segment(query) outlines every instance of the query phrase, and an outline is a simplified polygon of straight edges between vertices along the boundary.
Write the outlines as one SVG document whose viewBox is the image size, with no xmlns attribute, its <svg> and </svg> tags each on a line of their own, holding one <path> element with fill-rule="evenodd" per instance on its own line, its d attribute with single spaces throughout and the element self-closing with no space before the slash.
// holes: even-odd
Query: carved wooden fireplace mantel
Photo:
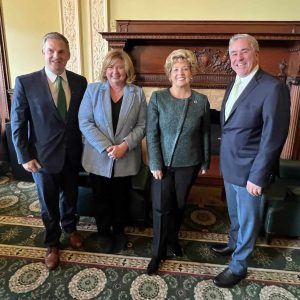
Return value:
<svg viewBox="0 0 300 300">
<path fill-rule="evenodd" d="M 233 34 L 240 33 L 249 33 L 256 37 L 260 45 L 260 66 L 268 72 L 284 81 L 289 82 L 292 102 L 291 113 L 292 117 L 289 136 L 285 148 L 286 158 L 300 159 L 300 107 L 299 79 L 300 75 L 300 22 L 238 21 L 137 21 L 121 20 L 116 23 L 117 32 L 101 32 L 102 37 L 107 40 L 110 48 L 122 48 L 130 55 L 135 66 L 137 78 L 137 84 L 144 87 L 169 87 L 169 82 L 164 73 L 163 66 L 166 58 L 171 51 L 180 48 L 185 48 L 194 51 L 198 59 L 200 74 L 194 77 L 192 87 L 203 89 L 225 89 L 230 80 L 234 78 L 234 73 L 231 69 L 228 54 L 228 41 Z"/>
<path fill-rule="evenodd" d="M 167 56 L 173 49 L 186 48 L 194 51 L 198 59 L 200 70 L 199 75 L 194 78 L 193 88 L 210 88 L 224 89 L 230 80 L 235 76 L 231 69 L 228 54 L 228 42 L 231 36 L 236 33 L 250 33 L 258 39 L 260 46 L 260 59 L 262 68 L 274 75 L 284 80 L 289 76 L 299 76 L 300 26 L 300 22 L 246 22 L 224 21 L 124 21 L 117 21 L 117 32 L 101 32 L 102 36 L 107 40 L 111 48 L 121 48 L 127 51 L 131 56 L 135 65 L 137 76 L 137 84 L 143 86 L 168 86 L 169 82 L 164 74 L 163 66 Z"/>
</svg>

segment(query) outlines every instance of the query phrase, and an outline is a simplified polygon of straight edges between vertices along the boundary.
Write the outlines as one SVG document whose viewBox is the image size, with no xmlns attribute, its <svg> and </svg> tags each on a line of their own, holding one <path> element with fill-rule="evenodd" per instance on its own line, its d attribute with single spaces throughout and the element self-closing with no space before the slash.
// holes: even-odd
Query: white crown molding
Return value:
<svg viewBox="0 0 300 300">
<path fill-rule="evenodd" d="M 107 41 L 102 38 L 99 32 L 104 32 L 108 30 L 108 17 L 107 0 L 90 0 L 90 21 L 91 31 L 90 29 L 91 35 L 91 47 L 92 69 L 92 81 L 98 81 L 100 77 L 100 73 L 102 61 L 108 50 L 108 45 Z"/>
<path fill-rule="evenodd" d="M 76 73 L 81 74 L 82 69 L 81 62 L 81 51 L 80 36 L 81 30 L 80 26 L 79 9 L 79 0 L 60 0 L 60 11 L 62 32 L 69 42 L 71 56 L 68 65 L 68 69 Z"/>
</svg>

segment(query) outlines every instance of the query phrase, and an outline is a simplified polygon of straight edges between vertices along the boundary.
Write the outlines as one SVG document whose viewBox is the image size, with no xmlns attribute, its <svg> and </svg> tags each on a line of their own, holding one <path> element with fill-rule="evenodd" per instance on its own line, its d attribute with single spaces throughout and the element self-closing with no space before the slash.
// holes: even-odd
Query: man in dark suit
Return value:
<svg viewBox="0 0 300 300">
<path fill-rule="evenodd" d="M 228 245 L 214 245 L 211 250 L 223 255 L 232 255 L 231 261 L 226 269 L 214 278 L 214 284 L 219 287 L 232 287 L 247 275 L 247 260 L 253 251 L 258 234 L 261 227 L 264 205 L 264 189 L 268 184 L 278 162 L 288 132 L 290 113 L 290 103 L 289 90 L 285 84 L 260 69 L 258 56 L 259 46 L 255 38 L 247 34 L 237 34 L 230 39 L 229 46 L 229 54 L 232 68 L 236 73 L 236 79 L 229 86 L 225 94 L 221 112 L 221 121 L 222 131 L 220 155 L 220 166 L 224 180 L 229 216 L 231 222 Z"/>
<path fill-rule="evenodd" d="M 70 57 L 69 44 L 67 39 L 59 33 L 51 32 L 44 36 L 42 53 L 45 61 L 45 68 L 33 73 L 17 77 L 14 89 L 11 116 L 12 137 L 19 163 L 23 165 L 24 169 L 32 173 L 37 189 L 42 218 L 45 228 L 45 244 L 48 248 L 45 259 L 46 266 L 50 269 L 55 269 L 59 263 L 59 255 L 60 237 L 62 232 L 61 228 L 68 234 L 71 247 L 80 248 L 82 244 L 82 238 L 76 230 L 76 205 L 78 189 L 77 184 L 78 173 L 81 167 L 82 141 L 78 123 L 78 110 L 87 85 L 86 78 L 66 70 L 65 67 Z"/>
</svg>

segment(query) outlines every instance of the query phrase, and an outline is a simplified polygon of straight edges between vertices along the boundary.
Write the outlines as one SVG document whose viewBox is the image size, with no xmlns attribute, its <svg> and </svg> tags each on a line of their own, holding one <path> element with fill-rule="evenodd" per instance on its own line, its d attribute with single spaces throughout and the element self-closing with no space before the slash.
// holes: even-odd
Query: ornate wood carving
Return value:
<svg viewBox="0 0 300 300">
<path fill-rule="evenodd" d="M 280 158 L 287 159 L 300 159 L 300 138 L 299 140 L 300 132 L 300 121 L 299 123 L 300 115 L 300 77 L 296 78 L 289 78 L 288 81 L 290 83 L 291 105 L 291 116 L 289 129 L 289 133 Z"/>
<path fill-rule="evenodd" d="M 205 48 L 202 50 L 196 50 L 195 53 L 196 56 L 198 61 L 199 69 L 200 73 L 221 74 L 227 74 L 234 75 L 234 73 L 232 69 L 231 68 L 230 64 L 228 51 L 223 51 L 219 49 L 215 50 L 216 49 Z"/>
<path fill-rule="evenodd" d="M 78 0 L 60 0 L 61 15 L 62 33 L 65 35 L 69 42 L 71 56 L 67 66 L 69 70 L 73 71 L 73 72 L 81 74 L 82 69 L 81 66 L 81 57 L 80 36 L 81 32 L 80 28 L 79 11 L 79 5 Z"/>
<path fill-rule="evenodd" d="M 144 87 L 169 87 L 169 82 L 164 73 L 163 67 L 166 57 L 173 49 L 186 48 L 194 51 L 198 59 L 200 72 L 193 80 L 192 88 L 209 89 L 225 89 L 230 80 L 235 76 L 231 69 L 228 54 L 228 41 L 232 35 L 239 32 L 252 34 L 258 39 L 260 46 L 260 64 L 263 69 L 284 81 L 288 78 L 293 78 L 293 83 L 291 87 L 292 104 L 290 133 L 283 154 L 287 158 L 300 159 L 300 124 L 299 120 L 300 114 L 299 84 L 296 84 L 296 78 L 300 78 L 300 22 L 274 22 L 206 21 L 134 21 L 122 20 L 117 22 L 117 32 L 101 32 L 102 37 L 107 40 L 110 47 L 115 48 L 122 48 L 129 53 L 134 63 L 137 75 L 137 84 Z"/>
<path fill-rule="evenodd" d="M 253 34 L 259 41 L 261 50 L 260 54 L 261 66 L 267 71 L 283 80 L 290 75 L 290 58 L 295 51 L 300 40 L 300 22 L 247 22 L 205 21 L 201 22 L 195 21 L 128 21 L 117 21 L 117 32 L 101 32 L 102 37 L 106 39 L 111 48 L 122 48 L 130 54 L 135 65 L 137 76 L 137 84 L 143 86 L 168 86 L 169 82 L 164 74 L 163 65 L 168 54 L 173 50 L 179 48 L 187 48 L 195 52 L 199 63 L 200 72 L 193 82 L 193 88 L 225 88 L 234 75 L 231 69 L 227 50 L 230 37 L 237 32 L 245 32 Z"/>
<path fill-rule="evenodd" d="M 107 0 L 90 0 L 90 13 L 91 35 L 91 48 L 92 64 L 91 62 L 92 68 L 92 81 L 95 81 L 99 80 L 99 73 L 101 68 L 101 64 L 104 57 L 108 50 L 108 46 L 107 41 L 102 38 L 99 34 L 99 31 L 107 30 Z"/>
<path fill-rule="evenodd" d="M 102 59 L 107 52 L 108 48 L 107 42 L 100 36 L 98 32 L 107 30 L 107 0 L 90 0 L 88 4 L 89 10 L 90 39 L 91 43 L 90 53 L 91 77 L 92 81 L 95 81 L 99 79 L 99 73 L 101 66 Z M 71 57 L 68 63 L 68 69 L 80 74 L 82 73 L 81 46 L 81 28 L 79 15 L 80 9 L 80 4 L 79 0 L 60 0 L 61 6 L 62 33 L 68 38 L 70 45 Z"/>
</svg>

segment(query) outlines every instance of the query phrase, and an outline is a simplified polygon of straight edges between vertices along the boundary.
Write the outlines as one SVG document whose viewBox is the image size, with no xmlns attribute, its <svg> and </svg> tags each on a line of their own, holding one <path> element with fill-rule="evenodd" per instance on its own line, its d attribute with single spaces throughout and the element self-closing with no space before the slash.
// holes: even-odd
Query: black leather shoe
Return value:
<svg viewBox="0 0 300 300">
<path fill-rule="evenodd" d="M 246 277 L 246 273 L 241 275 L 237 275 L 233 273 L 232 272 L 229 268 L 226 268 L 226 269 L 214 278 L 213 282 L 217 287 L 226 288 L 230 288 L 237 284 L 240 281 Z"/>
<path fill-rule="evenodd" d="M 234 250 L 230 248 L 226 245 L 222 244 L 217 244 L 219 245 L 213 245 L 211 248 L 215 253 L 226 256 L 230 256 L 234 251 Z"/>
<path fill-rule="evenodd" d="M 168 247 L 168 251 L 171 257 L 181 257 L 183 256 L 183 252 L 181 247 L 179 243 L 178 242 L 173 244 Z"/>
<path fill-rule="evenodd" d="M 160 259 L 156 257 L 152 257 L 151 260 L 148 265 L 147 269 L 147 273 L 148 275 L 155 274 L 157 271 L 159 267 L 160 261 Z"/>
</svg>

